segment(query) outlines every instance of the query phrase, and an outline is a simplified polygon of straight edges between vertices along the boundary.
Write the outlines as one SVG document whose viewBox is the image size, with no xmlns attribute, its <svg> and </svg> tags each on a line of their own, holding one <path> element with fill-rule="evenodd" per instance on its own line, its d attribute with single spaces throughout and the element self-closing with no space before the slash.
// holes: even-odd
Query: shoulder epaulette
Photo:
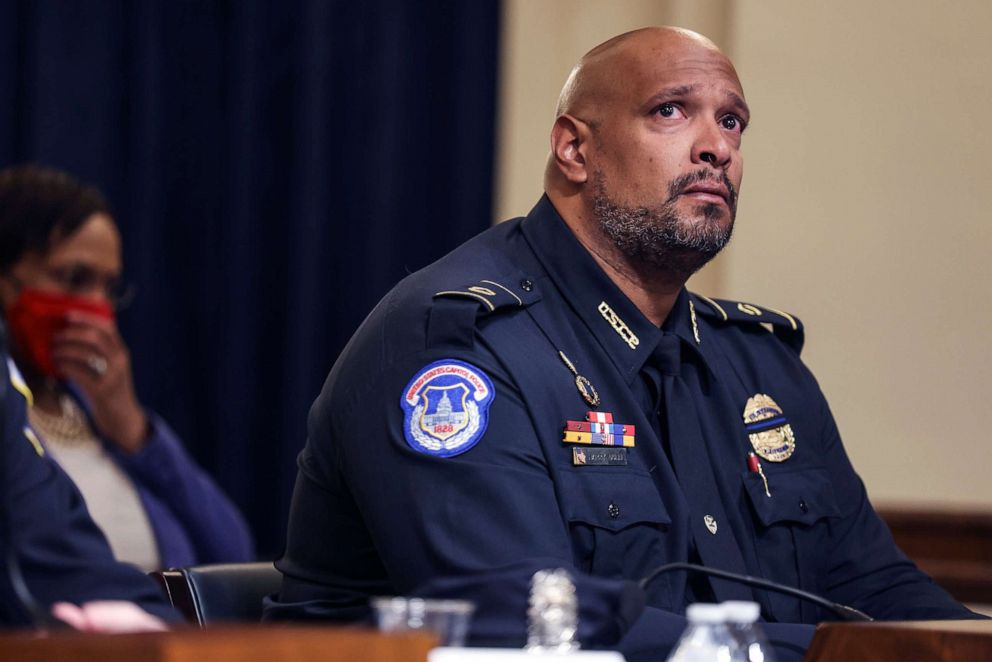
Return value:
<svg viewBox="0 0 992 662">
<path fill-rule="evenodd" d="M 774 334 L 793 349 L 797 354 L 801 352 L 804 341 L 804 331 L 802 323 L 798 318 L 786 312 L 765 306 L 759 306 L 748 303 L 710 298 L 692 292 L 691 297 L 696 301 L 696 310 L 704 317 L 721 322 L 765 324 L 770 325 Z"/>
<path fill-rule="evenodd" d="M 524 307 L 540 299 L 533 282 L 522 276 L 515 279 L 482 279 L 470 284 L 440 291 L 434 294 L 428 326 L 428 348 L 443 345 L 470 346 L 474 341 L 475 321 L 480 316 L 487 316 L 495 312 Z"/>
<path fill-rule="evenodd" d="M 540 298 L 534 288 L 533 282 L 525 278 L 521 278 L 516 282 L 507 281 L 503 282 L 491 279 L 483 279 L 465 286 L 440 291 L 434 294 L 435 300 L 439 298 L 467 298 L 479 302 L 488 313 L 507 307 L 522 307 L 534 302 Z"/>
</svg>

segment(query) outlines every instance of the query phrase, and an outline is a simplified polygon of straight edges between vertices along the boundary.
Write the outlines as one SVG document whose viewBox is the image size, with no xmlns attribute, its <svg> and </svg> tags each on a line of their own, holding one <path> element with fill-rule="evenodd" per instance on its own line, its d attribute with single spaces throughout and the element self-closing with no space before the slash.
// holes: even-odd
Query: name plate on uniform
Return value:
<svg viewBox="0 0 992 662">
<path fill-rule="evenodd" d="M 627 449 L 622 447 L 598 447 L 578 448 L 572 447 L 572 460 L 574 466 L 619 466 L 628 464 L 627 457 Z"/>
</svg>

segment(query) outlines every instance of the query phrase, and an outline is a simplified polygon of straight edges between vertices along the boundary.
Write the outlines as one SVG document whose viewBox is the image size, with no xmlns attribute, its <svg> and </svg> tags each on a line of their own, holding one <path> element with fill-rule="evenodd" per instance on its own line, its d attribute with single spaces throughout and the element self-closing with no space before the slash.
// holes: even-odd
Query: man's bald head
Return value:
<svg viewBox="0 0 992 662">
<path fill-rule="evenodd" d="M 741 138 L 750 116 L 737 73 L 730 62 L 709 39 L 689 30 L 668 27 L 653 27 L 625 33 L 594 48 L 573 68 L 559 99 L 551 135 L 551 154 L 545 174 L 545 191 L 565 221 L 591 251 L 605 250 L 632 268 L 666 270 L 672 282 L 682 281 L 727 243 L 733 226 L 737 195 L 743 173 Z"/>
<path fill-rule="evenodd" d="M 596 108 L 612 97 L 625 86 L 625 73 L 631 73 L 631 68 L 646 60 L 665 57 L 678 50 L 682 51 L 693 48 L 710 50 L 723 56 L 718 47 L 705 36 L 683 28 L 663 26 L 642 28 L 616 36 L 597 46 L 584 55 L 571 71 L 561 92 L 556 106 L 555 117 L 570 114 L 595 122 L 598 118 Z"/>
</svg>

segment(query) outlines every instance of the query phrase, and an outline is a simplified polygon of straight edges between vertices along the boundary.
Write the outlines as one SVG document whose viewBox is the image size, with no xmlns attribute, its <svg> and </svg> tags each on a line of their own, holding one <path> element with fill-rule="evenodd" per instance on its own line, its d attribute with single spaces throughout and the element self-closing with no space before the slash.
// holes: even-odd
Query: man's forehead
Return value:
<svg viewBox="0 0 992 662">
<path fill-rule="evenodd" d="M 714 91 L 735 101 L 734 105 L 745 107 L 743 91 L 734 67 L 712 42 L 698 34 L 675 28 L 649 28 L 619 36 L 590 51 L 573 71 L 562 92 L 557 111 L 586 114 L 603 105 L 643 103 L 661 90 L 674 87 L 689 86 L 697 93 Z"/>
<path fill-rule="evenodd" d="M 682 49 L 658 47 L 645 52 L 633 53 L 622 62 L 618 62 L 617 74 L 629 76 L 630 84 L 649 94 L 663 88 L 688 88 L 682 91 L 687 94 L 714 90 L 726 96 L 735 96 L 743 102 L 744 93 L 735 69 L 729 60 L 718 51 L 699 47 Z"/>
</svg>

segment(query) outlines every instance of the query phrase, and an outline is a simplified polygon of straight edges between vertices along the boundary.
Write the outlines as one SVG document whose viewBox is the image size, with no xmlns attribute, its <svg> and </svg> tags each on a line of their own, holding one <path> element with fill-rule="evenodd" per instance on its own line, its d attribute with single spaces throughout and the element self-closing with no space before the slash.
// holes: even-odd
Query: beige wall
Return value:
<svg viewBox="0 0 992 662">
<path fill-rule="evenodd" d="M 985 438 L 992 422 L 992 349 L 988 340 L 992 311 L 983 291 L 992 281 L 992 120 L 992 41 L 985 35 L 992 22 L 992 2 L 960 0 L 954 3 L 838 0 L 828 3 L 771 0 L 655 2 L 571 0 L 507 0 L 496 218 L 525 214 L 539 194 L 554 99 L 570 67 L 583 52 L 614 34 L 647 24 L 676 23 L 707 33 L 734 58 L 755 118 L 745 138 L 746 167 L 735 239 L 726 253 L 691 284 L 704 293 L 769 305 L 798 314 L 808 326 L 805 357 L 828 395 L 850 454 L 876 501 L 917 501 L 992 506 L 992 444 Z"/>
</svg>

